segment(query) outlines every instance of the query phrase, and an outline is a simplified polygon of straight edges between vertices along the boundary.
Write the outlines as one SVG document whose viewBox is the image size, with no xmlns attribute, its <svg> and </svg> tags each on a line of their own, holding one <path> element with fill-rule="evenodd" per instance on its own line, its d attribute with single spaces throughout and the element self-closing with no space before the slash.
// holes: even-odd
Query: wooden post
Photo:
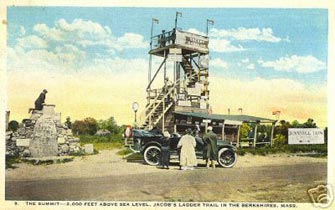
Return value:
<svg viewBox="0 0 335 210">
<path fill-rule="evenodd" d="M 198 80 L 196 81 L 200 81 L 200 53 L 198 53 Z"/>
<path fill-rule="evenodd" d="M 258 123 L 256 123 L 254 133 L 253 146 L 254 149 L 256 146 L 257 135 L 257 131 Z"/>
<path fill-rule="evenodd" d="M 163 99 L 163 103 L 162 118 L 162 132 L 166 131 L 165 130 L 165 113 L 164 115 L 165 107 L 165 94 L 163 98 L 162 101 Z"/>
<path fill-rule="evenodd" d="M 272 126 L 270 140 L 270 145 L 272 148 L 273 144 L 273 140 L 274 132 L 275 124 L 277 122 L 275 122 L 271 124 L 273 125 Z"/>
<path fill-rule="evenodd" d="M 165 128 L 165 113 L 164 115 L 165 107 L 165 102 L 166 92 L 168 91 L 167 89 L 167 85 L 165 81 L 166 77 L 166 61 L 164 64 L 164 78 L 163 83 L 164 81 L 163 96 L 164 94 L 162 101 L 163 99 L 163 103 L 162 118 L 162 132 L 164 132 Z M 164 58 L 165 60 L 167 56 L 166 54 L 166 50 L 164 50 Z"/>
<path fill-rule="evenodd" d="M 222 129 L 222 140 L 225 140 L 224 135 L 225 137 L 225 130 L 224 132 L 225 126 L 224 120 L 223 122 Z"/>
<path fill-rule="evenodd" d="M 164 78 L 163 81 L 165 85 L 166 73 L 166 61 L 164 64 L 164 72 L 163 76 L 164 74 Z M 167 55 L 166 54 L 166 50 L 164 50 L 164 59 L 166 59 Z"/>
<path fill-rule="evenodd" d="M 237 140 L 236 147 L 240 146 L 239 145 L 240 131 L 240 129 L 241 125 L 238 125 L 238 126 L 237 130 L 238 128 L 237 136 Z"/>
<path fill-rule="evenodd" d="M 175 92 L 179 94 L 180 92 L 180 80 L 179 82 L 180 78 L 180 64 L 178 61 L 176 64 L 176 81 L 179 81 L 178 85 L 176 87 L 177 91 Z"/>
</svg>

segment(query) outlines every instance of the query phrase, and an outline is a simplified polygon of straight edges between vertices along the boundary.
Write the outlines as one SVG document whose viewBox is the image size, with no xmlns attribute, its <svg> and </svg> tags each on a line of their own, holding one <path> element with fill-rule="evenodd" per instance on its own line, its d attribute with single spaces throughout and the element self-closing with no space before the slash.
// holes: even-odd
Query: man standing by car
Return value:
<svg viewBox="0 0 335 210">
<path fill-rule="evenodd" d="M 168 131 L 164 131 L 163 136 L 164 134 L 164 137 L 162 141 L 161 152 L 161 166 L 164 170 L 165 166 L 167 170 L 168 168 L 169 170 L 170 154 L 170 135 Z"/>
<path fill-rule="evenodd" d="M 203 139 L 206 145 L 205 144 L 206 150 L 207 150 L 205 155 L 206 159 L 206 167 L 209 168 L 209 161 L 211 161 L 212 168 L 215 169 L 215 162 L 217 159 L 217 152 L 218 154 L 217 147 L 217 138 L 216 134 L 212 131 L 214 129 L 210 126 L 208 126 L 207 131 L 207 132 L 203 137 Z"/>
<path fill-rule="evenodd" d="M 192 133 L 192 128 L 191 130 L 190 128 L 186 130 L 186 134 L 180 139 L 178 143 L 177 148 L 181 148 L 180 155 L 180 165 L 182 170 L 193 170 L 195 165 L 196 167 L 197 165 L 197 161 L 195 152 L 196 142 L 195 138 L 191 135 Z"/>
</svg>

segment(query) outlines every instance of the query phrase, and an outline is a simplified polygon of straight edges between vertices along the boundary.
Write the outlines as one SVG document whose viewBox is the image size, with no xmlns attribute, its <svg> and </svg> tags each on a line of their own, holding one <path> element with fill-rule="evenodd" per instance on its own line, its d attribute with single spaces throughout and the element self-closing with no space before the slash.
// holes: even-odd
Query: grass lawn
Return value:
<svg viewBox="0 0 335 210">
<path fill-rule="evenodd" d="M 117 143 L 113 143 L 101 142 L 96 142 L 91 144 L 95 145 L 94 146 L 94 149 L 97 150 L 108 150 L 121 149 L 122 147 L 122 142 L 121 144 Z M 81 143 L 83 145 L 88 143 Z"/>
<path fill-rule="evenodd" d="M 105 150 L 122 149 L 123 147 L 123 141 L 121 136 L 119 135 L 111 135 L 102 137 L 98 136 L 82 135 L 80 137 L 79 135 L 81 145 L 88 144 L 93 144 L 95 150 Z"/>
</svg>

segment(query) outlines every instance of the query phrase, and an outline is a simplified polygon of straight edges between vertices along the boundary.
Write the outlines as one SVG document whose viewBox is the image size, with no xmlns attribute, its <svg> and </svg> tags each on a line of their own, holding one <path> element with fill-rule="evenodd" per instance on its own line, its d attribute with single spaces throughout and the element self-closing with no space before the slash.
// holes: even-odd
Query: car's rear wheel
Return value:
<svg viewBox="0 0 335 210">
<path fill-rule="evenodd" d="M 154 146 L 154 145 L 146 148 L 144 152 L 144 158 L 145 162 L 149 165 L 155 166 L 159 164 L 161 155 L 161 150 L 158 146 Z"/>
<path fill-rule="evenodd" d="M 227 148 L 223 148 L 219 150 L 218 155 L 218 162 L 221 166 L 225 168 L 229 168 L 234 166 L 237 160 L 237 155 L 235 151 L 231 149 Z"/>
</svg>

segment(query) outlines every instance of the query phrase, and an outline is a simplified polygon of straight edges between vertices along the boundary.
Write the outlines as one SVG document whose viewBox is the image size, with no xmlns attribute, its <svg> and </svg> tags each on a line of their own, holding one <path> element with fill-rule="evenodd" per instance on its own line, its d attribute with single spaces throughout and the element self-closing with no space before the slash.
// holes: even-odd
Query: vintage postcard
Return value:
<svg viewBox="0 0 335 210">
<path fill-rule="evenodd" d="M 1 136 L 4 140 L 1 152 L 3 158 L 1 206 L 7 209 L 71 209 L 75 208 L 96 209 L 247 209 L 333 209 L 335 192 L 334 147 L 334 97 L 330 90 L 334 90 L 334 3 L 330 1 L 278 1 L 271 3 L 267 1 L 185 1 L 173 2 L 164 1 L 103 1 L 99 3 L 80 1 L 11 1 L 1 4 Z"/>
</svg>

